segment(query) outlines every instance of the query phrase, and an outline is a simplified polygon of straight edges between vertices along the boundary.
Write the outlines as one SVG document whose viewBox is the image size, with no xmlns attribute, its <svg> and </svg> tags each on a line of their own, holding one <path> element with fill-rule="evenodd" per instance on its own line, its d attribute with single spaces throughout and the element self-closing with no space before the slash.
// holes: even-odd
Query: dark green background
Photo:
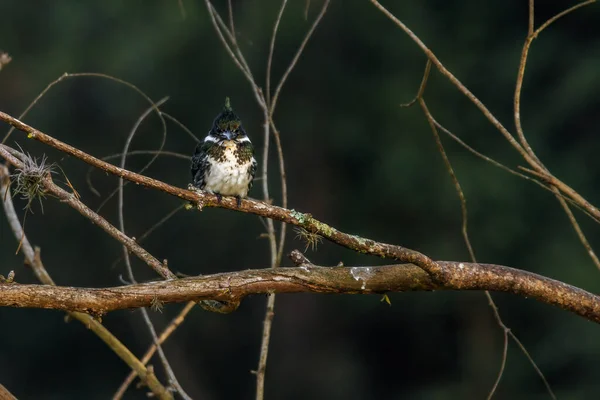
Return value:
<svg viewBox="0 0 600 400">
<path fill-rule="evenodd" d="M 290 207 L 311 214 L 345 231 L 422 251 L 435 259 L 469 260 L 461 235 L 460 205 L 420 108 L 402 109 L 398 106 L 415 96 L 426 59 L 414 43 L 367 1 L 334 0 L 282 92 L 275 119 L 281 132 L 288 178 Z M 503 340 L 483 293 L 391 293 L 391 308 L 374 296 L 279 295 L 277 300 L 266 386 L 267 399 L 486 398 L 500 366 Z M 133 83 L 155 100 L 171 96 L 163 108 L 202 138 L 228 95 L 257 148 L 263 147 L 261 114 L 249 86 L 218 41 L 203 2 L 183 0 L 187 17 L 183 20 L 177 1 L 41 2 L 5 0 L 0 3 L 0 48 L 12 54 L 13 62 L 0 72 L 0 109 L 17 117 L 44 87 L 65 72 L 102 72 Z M 522 107 L 523 126 L 533 148 L 548 168 L 597 206 L 600 202 L 598 119 L 600 78 L 600 8 L 593 4 L 555 23 L 533 43 L 524 84 Z M 442 137 L 468 200 L 471 238 L 479 260 L 533 271 L 596 292 L 600 289 L 600 273 L 590 261 L 554 196 L 536 186 L 482 162 L 446 137 Z M 521 49 L 527 30 L 527 1 L 429 1 L 385 1 L 385 5 L 429 45 L 443 63 L 513 132 L 512 99 Z M 65 323 L 61 311 L 0 309 L 0 381 L 21 399 L 109 398 L 129 372 L 125 364 L 78 322 Z M 183 387 L 197 399 L 252 399 L 257 365 L 265 297 L 248 298 L 231 316 L 195 310 L 164 347 Z M 598 325 L 564 311 L 522 297 L 494 294 L 505 322 L 525 345 L 560 399 L 590 399 L 600 394 Z M 148 104 L 130 89 L 100 78 L 71 78 L 54 87 L 24 119 L 29 124 L 98 157 L 120 152 L 131 128 Z M 255 216 L 210 208 L 202 212 L 179 212 L 144 243 L 147 250 L 179 273 L 194 274 L 267 267 L 269 258 L 261 223 Z M 119 285 L 124 265 L 111 266 L 122 250 L 114 240 L 64 204 L 50 198 L 25 221 L 29 239 L 42 248 L 42 257 L 52 277 L 61 285 L 96 287 Z M 525 164 L 500 134 L 444 77 L 433 72 L 425 97 L 435 117 L 475 148 L 512 167 Z M 279 1 L 234 1 L 238 39 L 254 73 L 263 86 L 268 45 Z M 116 186 L 116 178 L 95 171 L 91 178 L 104 197 L 95 197 L 85 184 L 86 165 L 15 132 L 8 143 L 59 163 L 86 203 L 95 209 Z M 177 198 L 131 185 L 125 188 L 126 233 L 137 237 L 181 202 Z M 506 370 L 495 398 L 549 399 L 538 376 L 520 350 L 510 342 Z M 311 2 L 308 22 L 303 19 L 305 1 L 291 1 L 282 20 L 274 60 L 274 83 L 278 81 L 322 3 Z M 138 355 L 151 341 L 138 311 L 118 311 L 105 316 L 103 323 Z M 17 245 L 3 215 L 0 219 L 0 274 L 15 270 L 18 283 L 36 281 L 15 252 Z M 307 256 L 320 265 L 371 265 L 384 263 L 326 243 Z M 189 182 L 189 162 L 164 156 L 145 173 L 183 188 Z M 132 149 L 156 149 L 161 139 L 160 121 L 153 115 L 140 128 Z M 191 155 L 195 141 L 171 124 L 165 149 Z M 574 3 L 563 1 L 537 2 L 536 25 Z M 576 213 L 593 246 L 600 246 L 598 227 L 580 212 Z M 151 316 L 160 329 L 182 306 L 172 305 Z M 272 151 L 270 188 L 276 202 L 280 202 L 276 158 Z M 138 280 L 157 278 L 147 266 L 133 260 Z M 115 197 L 100 212 L 117 224 Z M 304 247 L 290 230 L 285 252 Z M 137 170 L 149 159 L 140 155 L 129 160 L 126 167 Z M 126 399 L 145 399 L 143 390 L 130 389 Z M 250 196 L 262 197 L 259 184 Z"/>
</svg>

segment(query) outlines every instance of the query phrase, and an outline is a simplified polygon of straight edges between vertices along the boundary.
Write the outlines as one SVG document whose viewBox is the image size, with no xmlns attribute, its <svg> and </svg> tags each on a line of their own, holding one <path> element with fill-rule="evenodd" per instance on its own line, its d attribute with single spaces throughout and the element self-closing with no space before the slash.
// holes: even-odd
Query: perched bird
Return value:
<svg viewBox="0 0 600 400">
<path fill-rule="evenodd" d="M 192 177 L 192 184 L 195 188 L 208 191 L 217 195 L 218 201 L 224 196 L 236 196 L 238 208 L 241 204 L 241 199 L 247 196 L 249 190 L 252 186 L 257 167 L 257 163 L 254 157 L 254 148 L 243 127 L 239 118 L 233 111 L 230 104 L 229 98 L 226 98 L 224 110 L 214 120 L 212 128 L 202 142 L 198 144 L 192 157 L 191 173 Z"/>
</svg>

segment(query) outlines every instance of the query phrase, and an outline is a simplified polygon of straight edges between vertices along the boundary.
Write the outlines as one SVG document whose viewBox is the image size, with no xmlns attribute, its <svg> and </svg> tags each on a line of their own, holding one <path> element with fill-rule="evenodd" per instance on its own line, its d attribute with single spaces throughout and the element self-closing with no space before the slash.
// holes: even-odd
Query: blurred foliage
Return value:
<svg viewBox="0 0 600 400">
<path fill-rule="evenodd" d="M 459 202 L 420 108 L 399 108 L 417 92 L 426 60 L 414 43 L 367 1 L 334 1 L 284 88 L 275 117 L 283 138 L 291 208 L 305 211 L 346 231 L 416 249 L 438 259 L 468 260 L 462 238 Z M 502 335 L 482 293 L 391 293 L 391 307 L 372 296 L 279 295 L 267 376 L 267 399 L 484 398 L 492 386 L 501 363 Z M 0 3 L 0 47 L 14 58 L 0 73 L 0 109 L 17 117 L 50 82 L 67 72 L 101 72 L 133 83 L 154 99 L 171 96 L 163 108 L 202 138 L 225 98 L 229 96 L 257 148 L 263 145 L 261 114 L 249 86 L 218 41 L 203 2 L 184 0 L 185 19 L 176 1 L 32 2 L 5 0 Z M 600 76 L 600 8 L 593 4 L 558 21 L 534 41 L 525 77 L 522 102 L 523 126 L 532 146 L 548 168 L 594 204 L 600 204 L 598 119 Z M 468 199 L 470 236 L 479 260 L 530 270 L 597 292 L 600 278 L 552 194 L 481 161 L 445 136 L 441 137 Z M 384 4 L 433 50 L 441 60 L 513 132 L 512 99 L 522 44 L 527 32 L 527 1 L 488 2 L 427 0 Z M 124 364 L 79 323 L 65 324 L 60 311 L 0 309 L 0 379 L 19 399 L 109 398 L 128 372 Z M 197 399 L 252 398 L 257 364 L 265 298 L 247 299 L 236 313 L 222 316 L 194 310 L 165 347 L 182 386 Z M 598 326 L 554 307 L 504 294 L 494 294 L 505 322 L 524 343 L 560 398 L 592 399 L 600 390 L 595 368 L 600 346 Z M 149 105 L 130 89 L 107 79 L 68 78 L 50 90 L 23 120 L 33 126 L 99 157 L 119 152 L 136 120 Z M 250 215 L 211 209 L 201 213 L 181 211 L 144 242 L 146 249 L 180 273 L 195 274 L 265 267 L 270 259 L 260 220 Z M 43 214 L 35 203 L 25 225 L 31 242 L 41 247 L 45 265 L 58 284 L 96 287 L 118 285 L 125 266 L 110 267 L 121 254 L 120 246 L 87 220 L 54 199 L 46 199 Z M 446 79 L 434 71 L 424 96 L 436 119 L 478 150 L 513 167 L 524 163 L 503 138 Z M 279 2 L 233 1 L 238 39 L 257 80 L 263 85 L 269 41 Z M 96 198 L 85 184 L 86 165 L 15 133 L 8 142 L 59 164 L 87 204 L 95 209 L 116 186 L 116 178 L 94 171 L 91 178 L 103 197 Z M 136 238 L 181 202 L 176 199 L 129 184 L 125 190 L 126 232 Z M 305 1 L 290 2 L 280 26 L 273 67 L 273 82 L 278 82 L 322 2 L 311 2 L 308 21 L 304 19 Z M 549 398 L 538 376 L 512 341 L 505 373 L 495 398 Z M 105 325 L 138 355 L 151 343 L 138 311 L 120 311 L 104 317 Z M 15 269 L 17 282 L 34 282 L 4 218 L 0 217 L 0 274 Z M 308 258 L 320 265 L 363 265 L 384 263 L 323 242 Z M 146 174 L 182 187 L 189 182 L 189 163 L 164 156 Z M 131 150 L 156 149 L 161 139 L 161 125 L 154 114 L 142 124 Z M 166 149 L 191 155 L 195 142 L 170 123 Z M 574 2 L 536 2 L 537 26 Z M 597 224 L 576 212 L 593 246 L 600 247 Z M 275 153 L 269 163 L 271 194 L 280 202 Z M 169 304 L 162 313 L 151 313 L 159 329 L 181 308 Z M 150 269 L 136 261 L 137 280 L 156 278 Z M 147 156 L 131 156 L 126 166 L 136 171 L 148 160 Z M 115 197 L 100 212 L 115 224 Z M 286 250 L 305 247 L 290 229 Z M 125 398 L 145 398 L 143 390 L 131 389 Z M 259 187 L 250 196 L 260 197 Z"/>
</svg>

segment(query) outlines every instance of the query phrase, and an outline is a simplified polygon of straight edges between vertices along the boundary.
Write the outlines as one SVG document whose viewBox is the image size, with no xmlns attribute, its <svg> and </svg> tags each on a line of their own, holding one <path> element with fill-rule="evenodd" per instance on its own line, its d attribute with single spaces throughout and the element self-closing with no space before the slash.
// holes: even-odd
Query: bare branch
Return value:
<svg viewBox="0 0 600 400">
<path fill-rule="evenodd" d="M 269 49 L 269 53 L 267 61 L 266 80 L 266 102 L 268 107 L 271 108 L 271 88 L 270 90 L 271 73 L 272 57 L 273 59 L 275 41 L 278 30 L 279 25 L 284 11 L 287 4 L 287 0 L 283 0 L 274 26 Z"/>
<path fill-rule="evenodd" d="M 416 95 L 410 102 L 406 103 L 400 104 L 400 107 L 410 107 L 423 97 L 424 91 L 425 90 L 430 73 L 431 67 L 431 60 L 428 59 L 425 67 L 421 83 L 419 87 L 418 91 Z"/>
<path fill-rule="evenodd" d="M 19 117 L 19 119 L 23 119 L 33 107 L 52 87 L 64 80 L 69 78 L 82 77 L 96 77 L 110 80 L 126 86 L 132 89 L 152 105 L 154 102 L 142 91 L 136 86 L 128 82 L 109 75 L 98 73 L 65 73 L 59 77 L 59 78 L 47 85 L 47 87 L 33 100 Z M 11 127 L 1 142 L 3 145 L 7 141 L 15 127 Z M 161 119 L 160 112 L 157 108 L 156 111 Z"/>
<path fill-rule="evenodd" d="M 17 400 L 17 398 L 12 395 L 13 394 L 1 384 L 0 385 L 0 399 L 3 400 Z M 0 61 L 0 71 L 2 65 Z"/>
<path fill-rule="evenodd" d="M 182 310 L 169 324 L 163 331 L 158 338 L 158 343 L 163 344 L 167 339 L 183 322 L 187 315 L 196 304 L 195 302 L 188 302 Z M 127 377 L 113 397 L 113 400 L 118 400 L 122 398 L 125 392 L 137 375 L 133 370 Z M 145 366 L 155 353 L 157 348 L 156 343 L 153 343 L 144 355 L 141 361 Z"/>
<path fill-rule="evenodd" d="M 322 8 L 320 12 L 307 33 L 302 42 L 290 64 L 285 72 L 282 77 L 275 91 L 270 108 L 270 115 L 272 116 L 274 112 L 279 96 L 281 90 L 283 86 L 289 75 L 294 68 L 306 45 L 308 41 L 324 15 L 331 0 L 325 0 Z"/>
<path fill-rule="evenodd" d="M 159 281 L 109 288 L 94 289 L 40 285 L 0 284 L 0 306 L 47 308 L 103 314 L 114 310 L 150 306 L 157 300 L 166 303 L 193 301 L 208 299 L 236 302 L 251 294 L 283 293 L 379 294 L 389 292 L 444 290 L 485 290 L 507 292 L 533 299 L 562 308 L 600 324 L 600 297 L 570 285 L 526 271 L 490 264 L 438 261 L 439 265 L 447 272 L 448 279 L 443 283 L 438 283 L 419 267 L 409 264 L 366 267 L 321 267 L 305 263 L 299 267 L 287 268 L 247 270 L 166 281 Z"/>
<path fill-rule="evenodd" d="M 190 157 L 188 154 L 183 154 L 169 151 L 147 150 L 136 150 L 128 152 L 128 156 L 146 155 L 150 155 L 167 156 L 177 158 L 183 160 L 189 163 Z M 85 179 L 89 190 L 94 194 L 99 197 L 101 196 L 100 192 L 96 189 L 97 188 L 93 185 L 91 175 L 95 170 L 94 166 L 90 166 L 86 174 L 86 178 Z M 105 161 L 122 157 L 122 153 L 117 153 L 110 155 L 100 158 Z"/>
<path fill-rule="evenodd" d="M 553 188 L 555 192 L 558 201 L 565 212 L 579 239 L 595 266 L 600 270 L 600 261 L 598 257 L 587 239 L 580 226 L 564 198 L 560 196 L 560 192 L 555 188 Z"/>
<path fill-rule="evenodd" d="M 256 375 L 256 394 L 255 396 L 256 400 L 262 400 L 264 397 L 264 389 L 269 347 L 272 329 L 272 323 L 274 316 L 275 294 L 271 292 L 268 296 L 264 320 L 263 321 L 263 328 L 260 351 L 258 366 L 257 370 L 253 371 Z"/>
<path fill-rule="evenodd" d="M 152 187 L 181 198 L 198 204 L 199 208 L 206 207 L 221 207 L 246 212 L 295 225 L 303 228 L 310 232 L 318 234 L 333 242 L 353 250 L 380 257 L 393 259 L 403 262 L 408 262 L 416 264 L 431 274 L 438 280 L 444 281 L 444 270 L 428 257 L 416 251 L 404 247 L 381 243 L 356 236 L 347 234 L 317 220 L 310 215 L 248 199 L 243 200 L 238 208 L 236 199 L 228 197 L 219 202 L 215 195 L 204 192 L 184 190 L 165 183 L 112 165 L 58 140 L 11 117 L 4 113 L 0 112 L 0 119 L 12 124 L 20 130 L 26 132 L 28 136 L 74 156 L 105 171 L 147 187 Z M 173 277 L 169 270 L 153 257 L 129 238 L 68 193 L 49 182 L 50 192 L 59 193 L 58 197 L 64 200 L 83 214 L 97 223 L 102 223 L 105 230 L 122 243 L 128 245 L 130 250 L 156 270 L 164 277 Z M 20 165 L 21 161 L 10 155 L 5 146 L 0 148 L 0 154 L 15 165 Z"/>
<path fill-rule="evenodd" d="M 93 332 L 102 340 L 125 362 L 135 371 L 142 381 L 146 383 L 156 396 L 161 399 L 172 399 L 171 393 L 162 386 L 152 371 L 147 369 L 133 354 L 133 353 L 106 329 L 101 323 L 88 314 L 76 312 L 70 312 L 69 316 L 77 320 Z M 4 166 L 0 166 L 0 192 L 3 197 L 2 204 L 10 226 L 16 239 L 21 241 L 21 247 L 25 256 L 26 264 L 30 266 L 39 280 L 46 285 L 56 285 L 45 268 L 41 260 L 39 248 L 33 249 L 25 234 L 15 211 L 10 194 L 9 178 L 8 169 Z"/>
<path fill-rule="evenodd" d="M 160 344 L 153 324 L 146 308 L 140 308 L 145 323 L 157 348 L 158 354 L 164 369 L 169 379 L 169 382 L 185 400 L 191 399 L 180 385 L 176 376 Z M 162 105 L 169 98 L 165 97 L 149 108 L 138 118 L 126 140 L 121 157 L 121 168 L 125 167 L 126 160 L 131 142 L 138 128 L 144 119 L 155 109 Z M 124 202 L 124 183 L 123 178 L 119 178 L 118 189 L 118 214 L 119 228 L 121 232 L 125 233 Z M 122 246 L 127 273 L 131 283 L 136 283 L 127 246 Z M 161 116 L 163 124 L 163 141 L 158 151 L 162 150 L 166 137 L 166 126 Z M 144 168 L 148 167 L 158 156 L 156 154 Z"/>
<path fill-rule="evenodd" d="M 130 238 L 111 224 L 105 219 L 91 210 L 74 195 L 54 184 L 50 177 L 46 177 L 43 182 L 47 191 L 75 209 L 81 214 L 92 221 L 103 229 L 112 237 L 127 247 L 126 248 L 151 267 L 158 273 L 166 279 L 175 279 L 176 277 L 168 268 Z M 18 167 L 23 165 L 19 159 L 10 154 L 5 145 L 0 145 L 0 155 L 12 164 Z"/>
<path fill-rule="evenodd" d="M 436 122 L 428 109 L 423 97 L 419 95 L 418 100 L 433 133 L 439 151 L 444 161 L 447 170 L 454 185 L 461 204 L 462 222 L 462 235 L 473 263 L 477 262 L 475 254 L 468 233 L 468 214 L 466 198 L 442 143 L 437 128 Z M 513 332 L 505 325 L 500 314 L 497 306 L 488 290 L 484 292 L 497 323 L 503 333 L 504 342 L 501 363 L 497 378 L 488 395 L 487 399 L 490 400 L 494 395 L 496 391 L 504 372 L 507 358 L 508 340 L 509 336 L 517 342 L 528 359 L 542 380 L 552 398 L 556 398 L 545 377 L 535 362 Z"/>
<path fill-rule="evenodd" d="M 528 34 L 523 47 L 517 77 L 514 98 L 514 118 L 517 134 L 522 146 L 533 159 L 545 170 L 542 163 L 537 157 L 528 142 L 526 138 L 522 127 L 520 113 L 520 104 L 522 88 L 524 78 L 524 74 L 530 47 L 534 39 L 546 28 L 551 24 L 563 16 L 568 14 L 582 7 L 595 2 L 597 0 L 589 0 L 578 4 L 567 9 L 551 18 L 534 31 L 534 0 L 529 0 L 529 19 Z"/>
<path fill-rule="evenodd" d="M 236 65 L 244 75 L 251 85 L 256 98 L 263 109 L 267 106 L 262 92 L 255 82 L 251 72 L 236 43 L 231 37 L 231 34 L 210 1 L 211 0 L 205 0 L 206 5 L 214 27 L 222 43 Z M 223 34 L 224 31 L 230 38 L 233 44 L 233 48 L 227 41 Z"/>
<path fill-rule="evenodd" d="M 534 8 L 534 0 L 529 0 L 529 16 L 528 31 L 528 35 L 529 35 L 533 34 L 535 25 Z"/>
<path fill-rule="evenodd" d="M 402 22 L 391 13 L 376 0 L 370 0 L 379 10 L 391 20 L 411 38 L 421 49 L 444 76 L 479 109 L 490 122 L 494 126 L 500 131 L 505 138 L 523 158 L 524 160 L 538 172 L 547 172 L 543 166 L 525 150 L 513 136 L 497 119 L 481 101 L 459 80 L 448 70 L 428 47 L 423 42 L 419 37 Z M 596 219 L 600 219 L 600 210 L 590 203 L 571 187 L 552 175 L 548 175 L 550 183 L 555 186 L 569 197 Z M 562 13 L 553 18 L 551 22 L 556 20 Z M 542 26 L 547 26 L 548 23 Z"/>
<path fill-rule="evenodd" d="M 425 255 L 404 247 L 377 242 L 369 239 L 347 234 L 317 220 L 310 215 L 248 199 L 243 200 L 239 208 L 235 198 L 225 196 L 220 203 L 215 196 L 209 193 L 184 190 L 154 179 L 125 170 L 98 159 L 53 138 L 5 114 L 0 112 L 0 119 L 10 122 L 19 129 L 27 132 L 29 136 L 78 158 L 105 171 L 132 181 L 144 186 L 153 188 L 183 199 L 196 203 L 203 207 L 219 207 L 253 214 L 301 227 L 310 232 L 318 234 L 331 241 L 349 249 L 367 254 L 414 264 L 426 271 L 430 281 L 447 288 L 510 291 L 514 293 L 528 292 L 527 296 L 543 299 L 552 304 L 560 305 L 582 315 L 588 315 L 595 320 L 595 308 L 600 308 L 600 302 L 592 295 L 562 283 L 557 282 L 549 287 L 539 283 L 537 279 L 529 279 L 530 273 L 510 269 L 501 271 L 508 274 L 500 279 L 498 270 L 487 271 L 481 276 L 487 276 L 495 283 L 489 287 L 482 284 L 481 277 L 474 273 L 471 279 L 456 280 L 457 264 L 466 268 L 464 263 L 435 262 Z M 71 205 L 73 196 L 59 188 L 55 189 L 51 187 L 54 194 Z M 4 146 L 0 148 L 0 155 L 16 166 L 21 162 L 13 156 Z M 134 242 L 130 250 L 146 262 L 147 253 Z M 106 228 L 104 229 L 122 243 L 130 244 L 129 239 L 116 229 L 118 233 Z M 527 279 L 517 284 L 514 277 L 524 273 Z M 74 207 L 84 214 L 88 212 L 81 209 L 82 205 L 75 203 Z M 147 262 L 158 262 L 151 255 Z M 227 297 L 221 292 L 217 300 Z M 178 301 L 183 301 L 188 299 L 177 297 Z M 265 282 L 257 282 L 259 288 Z M 548 296 L 557 296 L 549 300 Z M 499 285 L 503 282 L 509 286 Z"/>
<path fill-rule="evenodd" d="M 178 5 L 181 13 L 182 19 L 186 19 L 186 11 L 183 2 L 183 0 L 178 0 Z"/>
</svg>

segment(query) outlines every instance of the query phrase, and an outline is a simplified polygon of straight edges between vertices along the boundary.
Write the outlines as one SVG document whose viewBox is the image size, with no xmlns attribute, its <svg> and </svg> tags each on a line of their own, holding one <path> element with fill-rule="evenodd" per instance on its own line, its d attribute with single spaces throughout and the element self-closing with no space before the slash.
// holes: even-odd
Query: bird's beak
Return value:
<svg viewBox="0 0 600 400">
<path fill-rule="evenodd" d="M 227 139 L 228 140 L 232 140 L 236 137 L 235 133 L 232 132 L 228 130 L 224 132 L 224 134 Z"/>
</svg>

